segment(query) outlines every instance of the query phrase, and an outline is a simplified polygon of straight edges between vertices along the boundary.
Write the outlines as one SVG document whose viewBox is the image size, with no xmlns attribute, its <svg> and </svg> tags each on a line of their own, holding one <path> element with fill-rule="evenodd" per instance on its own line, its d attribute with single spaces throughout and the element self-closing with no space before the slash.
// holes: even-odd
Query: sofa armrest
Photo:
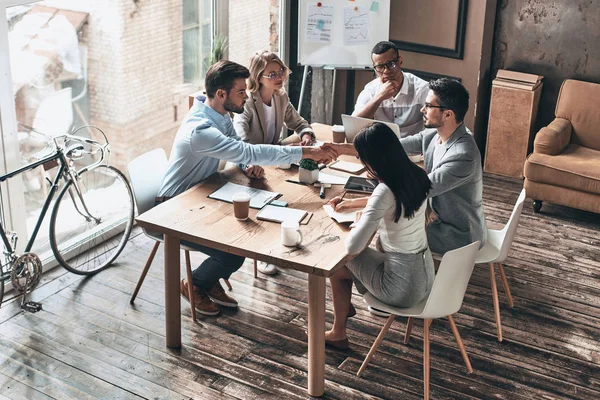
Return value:
<svg viewBox="0 0 600 400">
<path fill-rule="evenodd" d="M 548 126 L 541 129 L 536 135 L 534 143 L 534 153 L 540 153 L 550 155 L 559 155 L 570 142 L 572 130 L 572 126 L 569 120 L 562 118 L 555 118 Z"/>
</svg>

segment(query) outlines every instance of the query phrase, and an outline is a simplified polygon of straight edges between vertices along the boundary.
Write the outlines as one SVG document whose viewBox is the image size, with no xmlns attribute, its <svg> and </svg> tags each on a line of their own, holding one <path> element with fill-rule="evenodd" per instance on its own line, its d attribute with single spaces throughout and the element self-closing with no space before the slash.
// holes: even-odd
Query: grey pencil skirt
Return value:
<svg viewBox="0 0 600 400">
<path fill-rule="evenodd" d="M 398 307 L 409 307 L 421 301 L 427 297 L 433 284 L 435 274 L 433 260 L 429 248 L 417 254 L 399 253 L 383 253 L 367 247 L 363 252 L 348 262 L 347 267 L 353 276 L 355 285 L 361 294 L 368 292 L 384 303 Z"/>
</svg>

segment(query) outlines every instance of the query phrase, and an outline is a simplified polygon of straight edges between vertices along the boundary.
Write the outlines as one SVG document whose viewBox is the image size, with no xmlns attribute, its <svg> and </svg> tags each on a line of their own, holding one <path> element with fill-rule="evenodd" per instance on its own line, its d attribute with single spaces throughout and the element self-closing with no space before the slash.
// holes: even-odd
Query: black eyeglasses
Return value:
<svg viewBox="0 0 600 400">
<path fill-rule="evenodd" d="M 389 61 L 385 63 L 375 65 L 372 67 L 376 70 L 375 71 L 380 73 L 384 71 L 386 68 L 390 71 L 395 69 L 398 65 L 399 57 L 398 57 L 393 60 Z"/>
<path fill-rule="evenodd" d="M 433 105 L 429 103 L 425 103 L 424 108 L 425 106 L 425 109 L 437 108 L 440 109 L 449 109 L 448 107 L 439 105 Z"/>
</svg>

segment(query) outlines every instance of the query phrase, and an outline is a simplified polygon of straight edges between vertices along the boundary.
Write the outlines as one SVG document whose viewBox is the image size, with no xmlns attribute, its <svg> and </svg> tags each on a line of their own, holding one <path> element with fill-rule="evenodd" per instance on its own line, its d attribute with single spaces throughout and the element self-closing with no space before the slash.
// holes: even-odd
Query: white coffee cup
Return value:
<svg viewBox="0 0 600 400">
<path fill-rule="evenodd" d="M 343 125 L 333 125 L 332 128 L 332 139 L 334 143 L 344 143 L 346 138 L 345 137 L 345 130 Z"/>
<path fill-rule="evenodd" d="M 277 168 L 284 170 L 290 169 L 291 168 L 291 164 L 281 164 L 277 166 L 279 167 Z"/>
<path fill-rule="evenodd" d="M 281 241 L 284 246 L 292 247 L 297 246 L 301 244 L 303 238 L 302 233 L 299 228 L 299 223 L 290 221 L 283 221 L 281 224 Z"/>
<path fill-rule="evenodd" d="M 251 198 L 248 192 L 237 192 L 232 195 L 232 200 L 234 211 L 234 215 L 236 219 L 241 220 L 246 220 L 249 215 L 249 206 Z"/>
</svg>

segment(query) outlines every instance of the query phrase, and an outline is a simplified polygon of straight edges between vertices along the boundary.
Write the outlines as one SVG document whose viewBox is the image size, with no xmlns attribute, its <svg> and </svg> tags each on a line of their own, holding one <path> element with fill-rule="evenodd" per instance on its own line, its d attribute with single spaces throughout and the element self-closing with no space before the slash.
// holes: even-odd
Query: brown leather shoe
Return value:
<svg viewBox="0 0 600 400">
<path fill-rule="evenodd" d="M 218 306 L 207 296 L 206 292 L 201 291 L 197 287 L 192 284 L 194 295 L 195 308 L 198 313 L 209 316 L 214 316 L 219 314 L 220 310 Z M 181 297 L 189 302 L 188 291 L 188 283 L 185 279 L 180 282 L 180 291 Z"/>
<path fill-rule="evenodd" d="M 207 294 L 213 302 L 222 306 L 226 307 L 237 308 L 239 303 L 234 299 L 226 294 L 219 281 L 217 281 L 215 285 L 207 293 Z"/>
</svg>

